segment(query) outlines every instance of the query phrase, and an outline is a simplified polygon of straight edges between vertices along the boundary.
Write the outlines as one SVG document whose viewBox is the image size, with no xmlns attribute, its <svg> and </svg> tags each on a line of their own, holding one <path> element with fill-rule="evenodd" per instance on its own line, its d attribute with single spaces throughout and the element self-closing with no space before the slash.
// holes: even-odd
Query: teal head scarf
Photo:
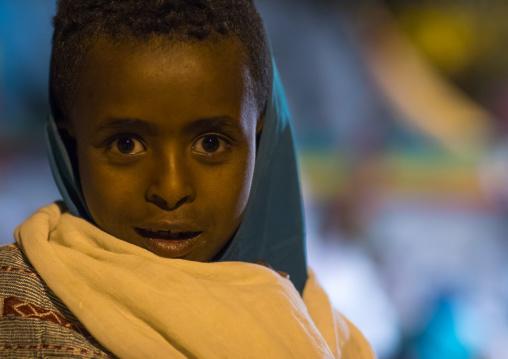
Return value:
<svg viewBox="0 0 508 359">
<path fill-rule="evenodd" d="M 249 200 L 245 211 L 244 218 L 235 235 L 215 260 L 222 261 L 266 262 L 274 269 L 288 273 L 297 290 L 302 294 L 307 278 L 306 259 L 304 241 L 304 222 L 295 151 L 290 117 L 281 82 L 275 63 L 273 63 L 274 70 L 271 101 L 268 106 L 264 125 L 259 142 L 253 179 Z M 83 197 L 76 168 L 60 135 L 52 116 L 48 116 L 47 139 L 50 163 L 54 178 L 62 196 L 71 214 L 93 222 Z"/>
</svg>

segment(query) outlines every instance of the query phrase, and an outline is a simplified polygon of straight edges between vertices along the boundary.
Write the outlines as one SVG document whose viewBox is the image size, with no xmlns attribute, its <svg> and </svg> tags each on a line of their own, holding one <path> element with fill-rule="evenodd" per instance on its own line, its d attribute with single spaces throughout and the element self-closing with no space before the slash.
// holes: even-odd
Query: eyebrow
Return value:
<svg viewBox="0 0 508 359">
<path fill-rule="evenodd" d="M 94 130 L 99 132 L 123 130 L 142 129 L 152 134 L 158 133 L 158 126 L 150 122 L 135 118 L 107 118 L 95 126 Z M 238 122 L 227 116 L 218 116 L 214 117 L 206 118 L 195 120 L 184 126 L 184 132 L 190 133 L 227 130 L 239 130 Z"/>
<path fill-rule="evenodd" d="M 227 116 L 218 116 L 214 117 L 199 119 L 188 124 L 184 127 L 184 132 L 208 132 L 212 131 L 235 130 L 239 129 L 238 122 Z"/>
<path fill-rule="evenodd" d="M 158 127 L 154 124 L 149 122 L 134 118 L 107 118 L 97 125 L 94 129 L 99 132 L 115 130 L 132 130 L 133 128 L 146 130 L 151 133 L 157 133 Z"/>
</svg>

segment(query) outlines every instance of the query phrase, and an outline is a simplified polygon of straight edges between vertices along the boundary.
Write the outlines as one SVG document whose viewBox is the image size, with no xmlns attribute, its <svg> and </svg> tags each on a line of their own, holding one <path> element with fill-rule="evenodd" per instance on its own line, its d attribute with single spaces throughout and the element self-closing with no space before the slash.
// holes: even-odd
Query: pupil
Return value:
<svg viewBox="0 0 508 359">
<path fill-rule="evenodd" d="M 121 153 L 128 153 L 132 152 L 135 146 L 134 142 L 132 139 L 128 138 L 120 140 L 117 143 L 117 147 Z"/>
<path fill-rule="evenodd" d="M 208 152 L 213 152 L 217 151 L 220 145 L 219 139 L 215 137 L 207 137 L 203 139 L 202 145 L 204 150 Z"/>
</svg>

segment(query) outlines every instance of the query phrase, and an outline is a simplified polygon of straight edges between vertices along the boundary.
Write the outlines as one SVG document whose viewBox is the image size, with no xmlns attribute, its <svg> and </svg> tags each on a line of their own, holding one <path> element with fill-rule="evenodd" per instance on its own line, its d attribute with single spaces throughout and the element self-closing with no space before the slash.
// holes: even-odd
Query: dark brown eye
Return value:
<svg viewBox="0 0 508 359">
<path fill-rule="evenodd" d="M 229 150 L 230 142 L 226 139 L 219 135 L 209 134 L 210 135 L 205 135 L 197 139 L 192 146 L 192 150 L 197 153 L 203 155 L 217 155 L 225 153 Z"/>
<path fill-rule="evenodd" d="M 203 139 L 201 143 L 203 150 L 210 153 L 215 152 L 219 149 L 220 145 L 220 140 L 215 136 L 210 136 L 203 138 Z"/>
<path fill-rule="evenodd" d="M 145 151 L 145 146 L 138 140 L 132 137 L 124 137 L 116 140 L 112 143 L 111 147 L 111 151 L 126 155 L 134 155 L 139 153 Z"/>
<path fill-rule="evenodd" d="M 197 139 L 192 148 L 194 151 L 203 154 L 212 154 L 225 152 L 228 150 L 229 144 L 226 140 L 221 137 L 217 135 L 208 135 Z"/>
<path fill-rule="evenodd" d="M 133 140 L 129 138 L 127 138 L 125 139 L 119 140 L 117 143 L 117 147 L 119 150 L 121 152 L 126 154 L 132 152 L 132 151 L 135 147 L 135 144 Z"/>
</svg>

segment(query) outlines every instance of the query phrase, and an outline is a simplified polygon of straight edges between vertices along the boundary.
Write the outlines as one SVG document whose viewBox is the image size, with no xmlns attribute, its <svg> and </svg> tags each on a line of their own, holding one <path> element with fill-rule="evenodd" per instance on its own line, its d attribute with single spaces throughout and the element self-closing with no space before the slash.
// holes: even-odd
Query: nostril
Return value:
<svg viewBox="0 0 508 359">
<path fill-rule="evenodd" d="M 152 203 L 162 209 L 167 211 L 174 210 L 178 208 L 183 205 L 183 204 L 192 202 L 192 198 L 189 196 L 185 196 L 179 199 L 178 201 L 174 202 L 170 202 L 166 200 L 160 196 L 156 194 L 149 194 L 151 195 L 147 196 L 147 201 Z"/>
<path fill-rule="evenodd" d="M 147 200 L 152 203 L 159 207 L 164 209 L 168 209 L 168 203 L 164 199 L 159 196 L 155 194 L 152 194 L 148 196 Z"/>
<path fill-rule="evenodd" d="M 191 203 L 192 201 L 192 200 L 191 196 L 186 196 L 182 198 L 175 204 L 175 208 L 177 208 L 186 203 Z"/>
</svg>

